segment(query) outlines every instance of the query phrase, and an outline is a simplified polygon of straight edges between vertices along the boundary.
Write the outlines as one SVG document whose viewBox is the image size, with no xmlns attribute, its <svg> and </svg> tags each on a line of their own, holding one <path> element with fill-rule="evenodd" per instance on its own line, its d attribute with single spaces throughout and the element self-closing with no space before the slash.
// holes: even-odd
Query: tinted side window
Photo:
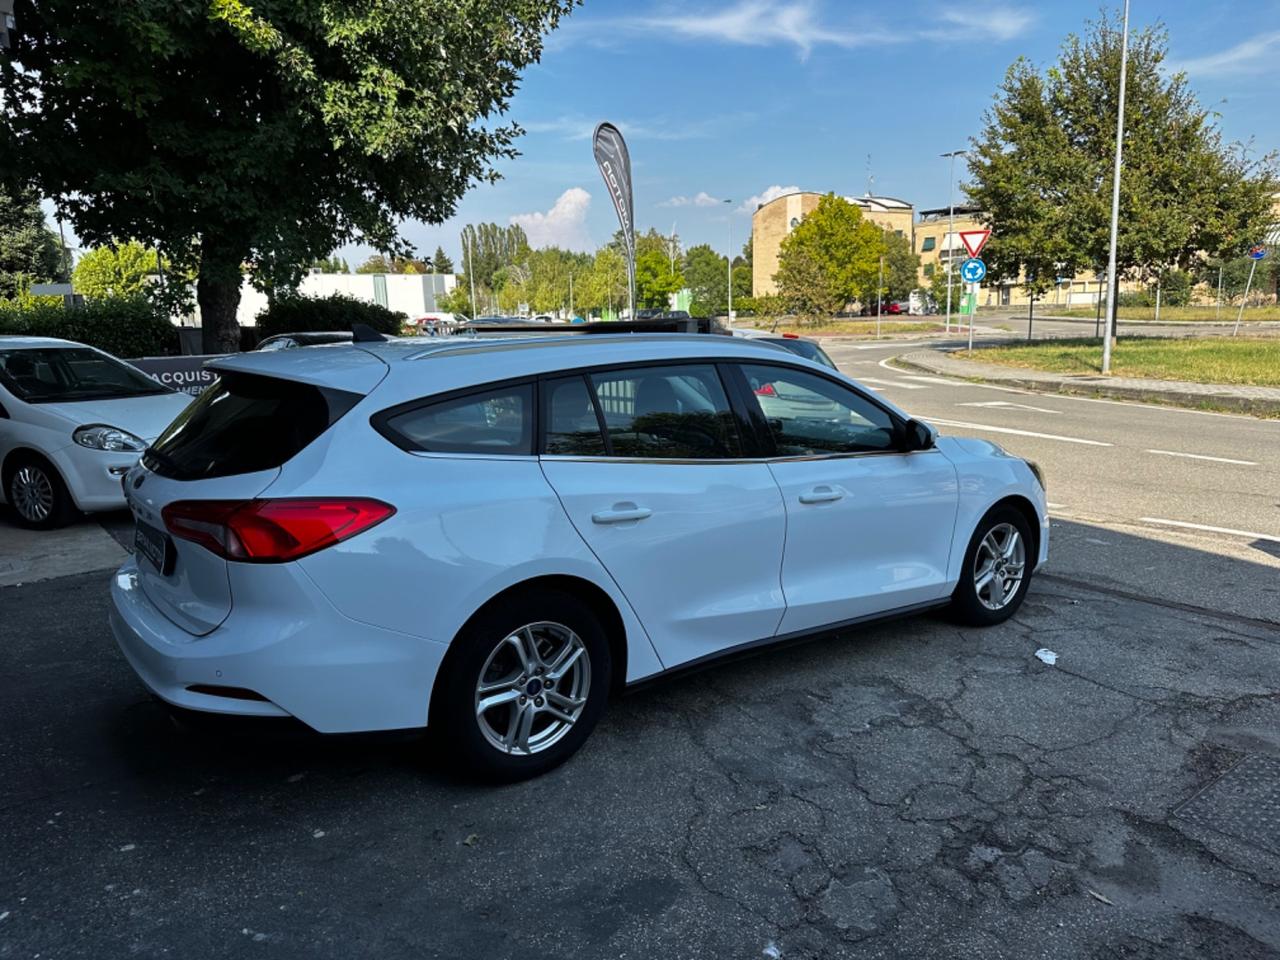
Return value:
<svg viewBox="0 0 1280 960">
<path fill-rule="evenodd" d="M 601 456 L 606 455 L 606 447 L 586 380 L 580 376 L 545 382 L 542 393 L 545 430 L 544 453 L 554 455 Z"/>
<path fill-rule="evenodd" d="M 632 369 L 595 374 L 592 379 L 606 424 L 611 456 L 662 459 L 723 459 L 741 457 L 741 445 L 735 421 L 715 367 L 710 365 L 681 365 Z"/>
<path fill-rule="evenodd" d="M 533 451 L 533 390 L 531 385 L 524 384 L 485 391 L 419 406 L 388 417 L 383 428 L 393 434 L 399 444 L 409 449 L 432 452 L 509 455 L 531 455 Z"/>
<path fill-rule="evenodd" d="M 803 371 L 766 365 L 743 365 L 743 371 L 773 435 L 779 456 L 798 456 L 892 450 L 897 448 L 895 424 L 889 413 L 853 391 L 826 379 Z"/>
</svg>

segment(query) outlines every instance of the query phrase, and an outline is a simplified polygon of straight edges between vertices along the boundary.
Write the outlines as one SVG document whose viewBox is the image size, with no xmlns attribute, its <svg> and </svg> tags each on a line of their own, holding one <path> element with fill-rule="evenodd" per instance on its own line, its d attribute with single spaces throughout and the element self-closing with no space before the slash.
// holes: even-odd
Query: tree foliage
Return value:
<svg viewBox="0 0 1280 960">
<path fill-rule="evenodd" d="M 696 316 L 714 316 L 722 314 L 727 310 L 727 293 L 729 278 L 727 259 L 719 254 L 706 244 L 700 244 L 689 249 L 685 256 L 683 271 L 686 284 L 692 294 L 691 313 Z"/>
<path fill-rule="evenodd" d="M 291 286 L 314 258 L 356 239 L 401 256 L 412 252 L 397 230 L 405 218 L 438 224 L 452 215 L 463 192 L 475 182 L 497 179 L 493 161 L 513 156 L 518 125 L 501 122 L 524 68 L 540 57 L 544 33 L 555 28 L 575 0 L 368 0 L 358 3 L 306 0 L 99 3 L 88 0 L 43 0 L 18 7 L 21 32 L 12 50 L 0 60 L 0 151 L 5 179 L 26 183 L 55 200 L 86 242 L 100 245 L 121 236 L 159 245 L 173 260 L 198 263 L 198 290 L 208 351 L 236 349 L 241 264 L 248 264 L 255 281 L 273 287 Z"/>
<path fill-rule="evenodd" d="M 858 207 L 832 193 L 821 198 L 817 207 L 782 241 L 776 278 L 779 291 L 793 311 L 807 318 L 830 317 L 852 301 L 873 299 L 879 275 L 880 257 L 884 250 L 884 231 L 864 219 Z"/>
<path fill-rule="evenodd" d="M 910 239 L 887 230 L 883 234 L 885 262 L 883 296 L 885 300 L 906 301 L 919 285 L 920 257 L 913 251 Z"/>
<path fill-rule="evenodd" d="M 648 244 L 642 253 L 638 251 L 636 261 L 636 293 L 637 307 L 666 309 L 669 304 L 669 296 L 684 288 L 684 279 L 678 268 L 673 269 L 672 262 L 666 250 L 664 240 L 662 249 Z"/>
<path fill-rule="evenodd" d="M 335 255 L 316 259 L 312 265 L 313 269 L 319 269 L 322 273 L 345 274 L 349 274 L 351 270 L 346 260 Z"/>
<path fill-rule="evenodd" d="M 474 276 L 477 286 L 490 290 L 494 289 L 494 278 L 499 270 L 521 261 L 529 252 L 527 237 L 523 229 L 518 225 L 503 227 L 495 223 L 482 223 L 478 225 L 467 224 L 462 230 L 463 272 L 470 277 Z"/>
<path fill-rule="evenodd" d="M 76 292 L 87 297 L 130 297 L 144 294 L 153 283 L 158 282 L 161 266 L 168 270 L 170 265 L 165 263 L 154 248 L 149 248 L 135 240 L 93 248 L 81 256 L 74 269 L 72 280 Z"/>
<path fill-rule="evenodd" d="M 1008 69 L 969 157 L 971 179 L 963 188 L 995 231 L 984 255 L 994 279 L 1025 277 L 1032 293 L 1051 289 L 1056 277 L 1100 268 L 1107 262 L 1121 50 L 1121 23 L 1105 11 L 1085 34 L 1067 37 L 1056 64 L 1043 73 L 1021 58 Z M 1184 74 L 1166 71 L 1167 33 L 1162 27 L 1148 27 L 1131 33 L 1127 77 L 1118 261 L 1120 276 L 1150 279 L 1170 267 L 1190 267 L 1201 253 L 1234 254 L 1260 238 L 1277 185 L 1274 155 L 1252 159 L 1242 146 L 1225 144 L 1214 115 L 1200 106 Z"/>
<path fill-rule="evenodd" d="M 281 333 L 312 331 L 350 331 L 354 323 L 362 323 L 381 333 L 398 335 L 406 314 L 392 311 L 382 305 L 339 294 L 321 297 L 292 294 L 274 298 L 268 306 L 257 315 L 256 322 L 257 334 L 261 338 Z"/>
<path fill-rule="evenodd" d="M 127 297 L 106 297 L 89 300 L 81 307 L 69 310 L 60 302 L 41 297 L 26 305 L 0 303 L 0 335 L 9 334 L 54 337 L 91 345 L 119 357 L 135 358 L 178 354 L 179 350 L 177 329 L 156 305 L 141 296 Z"/>
<path fill-rule="evenodd" d="M 59 239 L 47 227 L 38 197 L 30 190 L 7 191 L 0 187 L 0 299 L 14 298 L 34 282 L 61 282 L 66 280 L 65 256 Z"/>
<path fill-rule="evenodd" d="M 452 274 L 454 270 L 453 260 L 446 254 L 442 246 L 437 246 L 436 250 L 432 257 L 431 264 L 433 272 L 441 274 Z"/>
</svg>

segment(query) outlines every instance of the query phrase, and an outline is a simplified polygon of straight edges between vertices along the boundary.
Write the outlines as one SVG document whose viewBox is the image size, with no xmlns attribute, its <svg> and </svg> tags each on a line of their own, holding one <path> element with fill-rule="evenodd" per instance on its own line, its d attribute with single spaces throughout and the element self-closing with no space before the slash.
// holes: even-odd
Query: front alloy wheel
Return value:
<svg viewBox="0 0 1280 960">
<path fill-rule="evenodd" d="M 62 525 L 71 519 L 74 513 L 70 495 L 56 470 L 40 457 L 26 455 L 9 467 L 5 481 L 6 498 L 16 514 L 16 522 L 24 528 L 49 529 Z"/>
<path fill-rule="evenodd" d="M 1025 571 L 1025 556 L 1024 539 L 1016 528 L 1010 523 L 1001 523 L 995 527 L 982 539 L 977 552 L 973 574 L 975 591 L 978 599 L 988 610 L 999 611 L 1009 604 L 1017 593 Z"/>
<path fill-rule="evenodd" d="M 967 548 L 959 580 L 951 599 L 951 613 L 958 622 L 976 626 L 995 625 L 1013 616 L 1025 598 L 1032 574 L 1034 547 L 1031 527 L 1025 515 L 1012 505 L 996 505 L 978 524 Z"/>
</svg>

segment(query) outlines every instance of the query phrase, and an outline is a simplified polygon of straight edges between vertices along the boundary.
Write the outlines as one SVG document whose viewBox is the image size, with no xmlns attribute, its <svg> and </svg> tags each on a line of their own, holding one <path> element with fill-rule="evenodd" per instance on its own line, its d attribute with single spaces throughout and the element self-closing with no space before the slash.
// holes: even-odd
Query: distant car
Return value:
<svg viewBox="0 0 1280 960">
<path fill-rule="evenodd" d="M 353 334 L 349 331 L 314 331 L 272 335 L 261 341 L 254 350 L 261 351 L 273 351 L 308 346 L 352 342 Z"/>
<path fill-rule="evenodd" d="M 884 301 L 880 306 L 880 315 L 899 315 L 909 312 L 903 303 L 897 301 Z M 877 316 L 877 304 L 872 303 L 864 306 L 861 312 L 863 316 Z"/>
<path fill-rule="evenodd" d="M 0 336 L 0 486 L 20 525 L 38 529 L 54 528 L 71 520 L 78 511 L 101 511 L 125 507 L 122 478 L 143 451 L 193 398 L 154 381 L 135 368 L 96 348 L 62 339 Z"/>
</svg>

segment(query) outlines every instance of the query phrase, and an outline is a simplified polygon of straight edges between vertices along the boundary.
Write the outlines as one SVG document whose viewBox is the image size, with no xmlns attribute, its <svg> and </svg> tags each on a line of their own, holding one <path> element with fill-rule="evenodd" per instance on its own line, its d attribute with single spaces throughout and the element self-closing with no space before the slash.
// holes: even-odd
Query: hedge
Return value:
<svg viewBox="0 0 1280 960">
<path fill-rule="evenodd" d="M 256 329 L 260 338 L 285 333 L 312 331 L 350 331 L 354 323 L 362 323 L 381 333 L 395 336 L 400 333 L 405 314 L 392 311 L 383 306 L 340 294 L 323 297 L 295 295 L 279 297 L 256 316 Z"/>
<path fill-rule="evenodd" d="M 60 303 L 46 301 L 23 305 L 0 302 L 0 334 L 53 337 L 89 344 L 121 358 L 175 355 L 180 353 L 177 330 L 172 323 L 142 297 L 132 298 L 106 298 L 87 300 L 81 308 L 68 310 Z"/>
</svg>

